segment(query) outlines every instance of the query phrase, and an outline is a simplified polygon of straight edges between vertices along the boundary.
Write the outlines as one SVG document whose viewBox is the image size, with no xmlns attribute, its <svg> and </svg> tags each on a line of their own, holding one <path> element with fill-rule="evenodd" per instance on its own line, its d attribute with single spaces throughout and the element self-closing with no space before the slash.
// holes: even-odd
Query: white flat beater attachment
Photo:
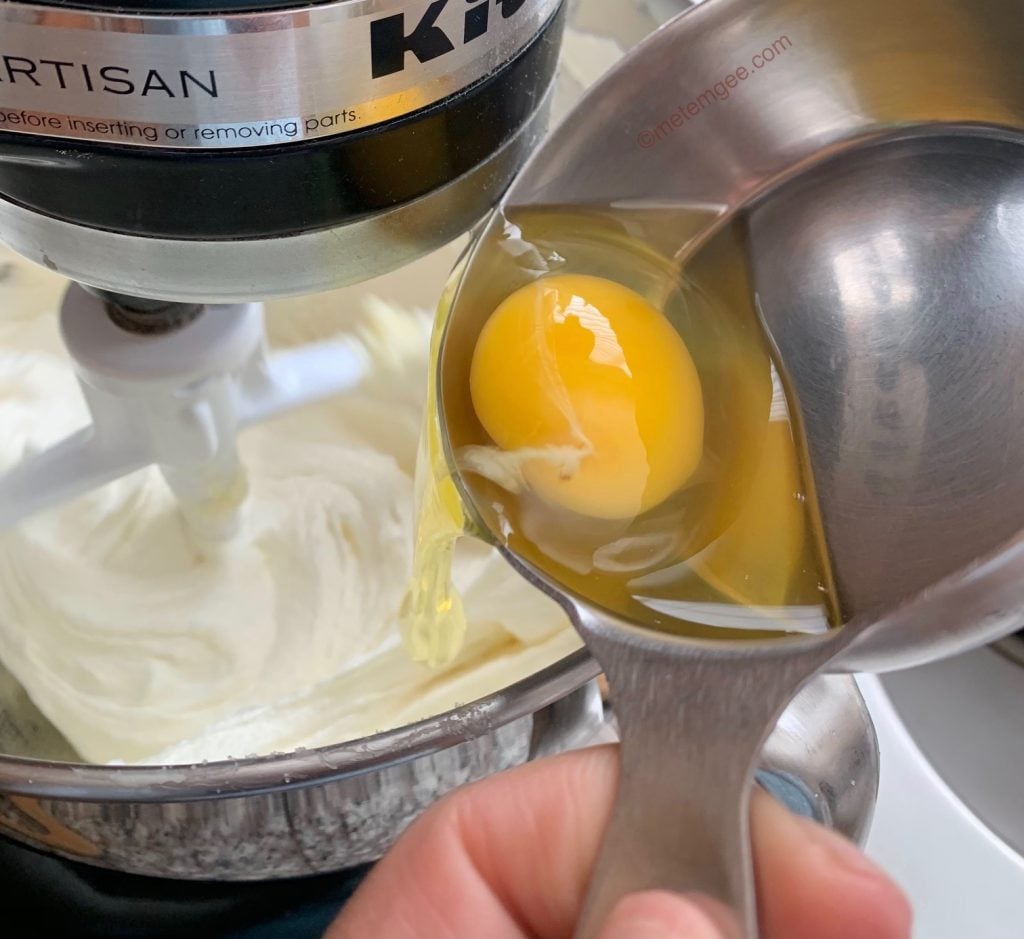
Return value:
<svg viewBox="0 0 1024 939">
<path fill-rule="evenodd" d="M 208 305 L 195 319 L 172 331 L 155 334 L 131 332 L 113 322 L 104 301 L 74 283 L 65 294 L 60 315 L 61 331 L 92 418 L 90 425 L 42 452 L 32 454 L 0 478 L 0 530 L 8 529 L 32 514 L 67 501 L 146 466 L 158 465 L 196 536 L 204 540 L 225 540 L 237 532 L 248 486 L 235 442 L 240 429 L 306 404 L 350 390 L 361 382 L 370 364 L 364 348 L 355 338 L 326 341 L 267 354 L 262 304 Z"/>
</svg>

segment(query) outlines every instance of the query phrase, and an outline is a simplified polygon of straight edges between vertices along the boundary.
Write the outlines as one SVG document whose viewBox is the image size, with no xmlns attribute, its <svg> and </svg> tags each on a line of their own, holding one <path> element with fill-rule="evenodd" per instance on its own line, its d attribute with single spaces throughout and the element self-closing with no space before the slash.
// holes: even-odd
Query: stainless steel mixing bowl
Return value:
<svg viewBox="0 0 1024 939">
<path fill-rule="evenodd" d="M 449 790 L 531 759 L 590 743 L 606 729 L 603 703 L 595 681 L 597 663 L 581 651 L 498 693 L 429 720 L 347 744 L 271 757 L 186 766 L 150 767 L 101 766 L 59 761 L 70 756 L 67 746 L 8 675 L 0 676 L 0 753 L 47 752 L 53 760 L 0 755 L 0 833 L 38 848 L 83 862 L 139 874 L 186 879 L 248 880 L 289 877 L 342 869 L 378 859 L 416 816 Z M 828 676 L 809 685 L 783 717 L 764 752 L 762 782 L 795 809 L 859 840 L 866 834 L 874 804 L 878 776 L 877 745 L 869 717 L 852 677 Z"/>
</svg>

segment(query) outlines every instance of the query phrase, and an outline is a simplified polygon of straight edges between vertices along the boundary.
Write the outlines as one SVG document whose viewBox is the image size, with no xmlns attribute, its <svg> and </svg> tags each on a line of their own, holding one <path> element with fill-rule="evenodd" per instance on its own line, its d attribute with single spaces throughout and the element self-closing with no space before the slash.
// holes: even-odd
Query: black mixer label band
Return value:
<svg viewBox="0 0 1024 939">
<path fill-rule="evenodd" d="M 563 0 L 340 0 L 334 3 L 297 9 L 233 15 L 152 16 L 96 13 L 12 2 L 0 2 L 0 131 L 143 146 L 188 149 L 256 147 L 325 137 L 386 122 L 444 99 L 488 76 L 529 44 Z"/>
</svg>

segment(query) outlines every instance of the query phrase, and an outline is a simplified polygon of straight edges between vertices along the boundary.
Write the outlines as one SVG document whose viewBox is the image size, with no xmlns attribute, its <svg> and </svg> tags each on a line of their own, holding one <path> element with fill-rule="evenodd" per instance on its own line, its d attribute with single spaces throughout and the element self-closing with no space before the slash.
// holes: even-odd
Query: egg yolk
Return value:
<svg viewBox="0 0 1024 939">
<path fill-rule="evenodd" d="M 503 452 L 523 452 L 522 478 L 529 489 L 547 502 L 587 516 L 608 519 L 629 519 L 659 504 L 685 483 L 699 465 L 703 449 L 704 411 L 699 376 L 683 340 L 661 312 L 634 291 L 601 277 L 567 274 L 544 277 L 515 291 L 498 306 L 486 323 L 474 350 L 470 380 L 473 406 L 484 429 Z"/>
</svg>

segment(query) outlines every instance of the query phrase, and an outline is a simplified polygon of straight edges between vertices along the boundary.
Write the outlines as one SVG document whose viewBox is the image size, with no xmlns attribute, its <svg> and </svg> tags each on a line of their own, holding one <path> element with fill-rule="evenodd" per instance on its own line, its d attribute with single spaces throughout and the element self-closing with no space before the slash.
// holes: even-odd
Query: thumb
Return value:
<svg viewBox="0 0 1024 939">
<path fill-rule="evenodd" d="M 613 909 L 600 934 L 600 939 L 726 939 L 725 935 L 697 903 L 683 896 L 665 891 L 648 891 L 625 896 Z"/>
</svg>

